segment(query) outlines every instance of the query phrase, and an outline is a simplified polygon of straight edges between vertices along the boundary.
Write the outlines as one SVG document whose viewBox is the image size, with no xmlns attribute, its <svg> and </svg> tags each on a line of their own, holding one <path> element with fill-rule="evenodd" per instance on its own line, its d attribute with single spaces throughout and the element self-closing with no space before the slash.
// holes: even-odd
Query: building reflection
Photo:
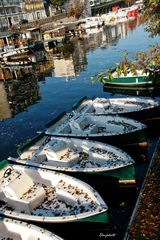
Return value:
<svg viewBox="0 0 160 240">
<path fill-rule="evenodd" d="M 127 23 L 122 23 L 112 26 L 103 27 L 99 28 L 87 29 L 83 37 L 74 41 L 71 40 L 69 44 L 65 44 L 62 46 L 54 48 L 52 53 L 53 55 L 53 64 L 54 68 L 52 77 L 53 76 L 58 77 L 63 77 L 67 81 L 71 78 L 73 78 L 79 75 L 81 71 L 84 71 L 87 67 L 87 52 L 92 50 L 92 51 L 99 47 L 103 48 L 107 48 L 109 45 L 113 44 L 117 44 L 118 40 L 122 38 L 126 38 L 127 34 Z"/>
<path fill-rule="evenodd" d="M 110 45 L 116 45 L 120 39 L 125 38 L 127 37 L 129 26 L 131 26 L 131 25 L 127 25 L 130 23 L 125 22 L 127 23 L 121 23 L 108 26 L 100 27 L 102 28 L 87 29 L 86 33 L 84 37 L 84 42 L 86 51 L 94 50 L 95 49 L 100 47 L 101 48 L 106 48 Z M 132 22 L 132 28 L 132 29 L 136 27 L 136 22 L 135 20 L 133 24 Z"/>
<path fill-rule="evenodd" d="M 52 51 L 47 52 L 43 50 L 43 61 L 39 61 L 34 64 L 26 66 L 13 66 L 7 67 L 1 66 L 0 69 L 0 120 L 12 117 L 16 114 L 20 112 L 25 111 L 31 105 L 36 103 L 40 98 L 40 92 L 39 81 L 45 81 L 45 76 L 63 77 L 67 81 L 72 78 L 76 78 L 82 71 L 86 70 L 87 66 L 87 51 L 93 51 L 97 48 L 106 48 L 110 45 L 116 45 L 120 38 L 126 38 L 128 33 L 128 29 L 133 30 L 136 26 L 137 22 L 133 22 L 131 23 L 121 23 L 116 25 L 98 28 L 91 29 L 87 30 L 85 34 L 79 38 L 74 38 L 69 41 L 69 43 L 65 43 L 57 47 L 53 47 Z"/>
<path fill-rule="evenodd" d="M 40 98 L 40 90 L 38 80 L 35 76 L 31 71 L 32 68 L 22 68 L 16 67 L 18 68 L 1 68 L 0 80 L 1 79 L 2 80 L 0 83 L 0 119 L 1 121 L 7 118 L 13 117 L 16 114 L 20 112 L 26 111 L 29 106 L 36 103 Z"/>
<path fill-rule="evenodd" d="M 81 71 L 85 70 L 85 69 L 87 65 L 87 59 L 85 50 L 83 45 L 82 42 L 77 40 L 77 41 L 72 42 L 71 40 L 69 44 L 63 45 L 63 48 L 61 47 L 54 49 L 53 54 L 54 69 L 53 74 L 56 77 L 64 77 L 67 82 L 71 77 L 75 77 L 79 75 Z"/>
</svg>

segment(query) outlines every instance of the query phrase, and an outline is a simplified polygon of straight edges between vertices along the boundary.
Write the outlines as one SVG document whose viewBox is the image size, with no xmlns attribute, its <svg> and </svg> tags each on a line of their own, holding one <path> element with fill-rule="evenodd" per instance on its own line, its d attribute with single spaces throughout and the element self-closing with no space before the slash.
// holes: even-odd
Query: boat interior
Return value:
<svg viewBox="0 0 160 240">
<path fill-rule="evenodd" d="M 4 160 L 5 162 L 2 161 L 3 167 L 1 164 L 0 177 L 0 199 L 2 209 L 6 209 L 9 207 L 11 211 L 28 214 L 28 215 L 43 216 L 49 217 L 50 216 L 67 216 L 93 211 L 101 208 L 99 201 L 96 194 L 89 188 L 83 185 L 72 178 L 59 173 L 55 173 L 53 178 L 53 172 L 47 172 L 42 169 L 39 173 L 37 169 L 31 170 L 29 169 L 21 171 L 11 167 L 11 166 L 6 163 L 8 161 Z"/>
</svg>

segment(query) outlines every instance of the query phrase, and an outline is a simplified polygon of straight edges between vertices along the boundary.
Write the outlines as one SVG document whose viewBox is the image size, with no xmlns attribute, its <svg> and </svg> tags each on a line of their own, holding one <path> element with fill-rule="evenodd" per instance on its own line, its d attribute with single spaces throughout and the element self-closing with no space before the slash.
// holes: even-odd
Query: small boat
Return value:
<svg viewBox="0 0 160 240">
<path fill-rule="evenodd" d="M 69 173 L 74 173 L 76 177 L 78 173 L 82 174 L 99 175 L 117 177 L 119 182 L 135 182 L 134 160 L 126 153 L 122 150 L 116 147 L 106 144 L 89 140 L 84 140 L 73 138 L 68 138 L 46 137 L 43 133 L 24 145 L 20 147 L 17 151 L 19 155 L 18 159 L 9 157 L 8 160 L 15 162 L 13 163 L 23 164 L 29 166 L 39 167 L 45 169 L 61 171 Z"/>
<path fill-rule="evenodd" d="M 31 224 L 13 219 L 7 218 L 1 218 L 0 221 L 0 239 L 17 240 L 24 240 L 28 239 L 37 240 L 61 240 L 63 239 L 54 234 L 44 229 Z"/>
<path fill-rule="evenodd" d="M 69 114 L 62 113 L 56 118 L 48 124 L 47 123 L 46 128 L 45 134 L 47 135 L 61 137 L 69 137 L 85 139 L 93 140 L 115 145 L 120 146 L 124 145 L 128 145 L 136 143 L 145 142 L 147 139 L 147 126 L 135 120 L 128 118 L 112 115 L 104 115 L 82 114 L 74 114 L 73 112 Z"/>
<path fill-rule="evenodd" d="M 104 87 L 119 87 L 136 88 L 145 88 L 153 86 L 158 86 L 159 84 L 159 78 L 157 73 L 148 69 L 148 71 L 147 72 L 143 72 L 143 70 L 137 70 L 137 74 L 133 75 L 130 71 L 127 75 L 121 74 L 119 77 L 118 75 L 116 71 L 117 70 L 112 70 L 112 78 L 104 77 L 103 83 L 104 85 Z"/>
<path fill-rule="evenodd" d="M 19 219 L 40 222 L 56 223 L 77 222 L 86 222 L 90 221 L 99 222 L 107 222 L 107 206 L 98 193 L 94 189 L 84 182 L 77 179 L 61 173 L 38 168 L 33 168 L 8 164 L 7 160 L 0 161 L 0 215 Z"/>
<path fill-rule="evenodd" d="M 82 114 L 86 113 L 99 115 L 118 114 L 118 115 L 133 118 L 139 120 L 143 120 L 152 119 L 160 117 L 160 103 L 152 98 L 133 97 L 117 98 L 99 98 L 87 99 L 87 97 L 84 97 L 77 103 L 72 107 L 74 111 Z"/>
</svg>

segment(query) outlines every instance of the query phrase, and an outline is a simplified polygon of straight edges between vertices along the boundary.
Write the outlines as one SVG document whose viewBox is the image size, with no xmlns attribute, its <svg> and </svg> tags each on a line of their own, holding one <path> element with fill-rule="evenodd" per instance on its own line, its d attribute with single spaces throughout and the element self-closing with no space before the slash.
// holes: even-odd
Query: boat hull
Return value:
<svg viewBox="0 0 160 240">
<path fill-rule="evenodd" d="M 152 85 L 153 84 L 151 80 L 147 77 L 123 77 L 121 78 L 114 78 L 111 80 L 107 80 L 106 78 L 104 84 L 105 88 L 107 86 L 122 87 L 122 86 L 134 88 L 141 87 L 148 87 Z"/>
<path fill-rule="evenodd" d="M 113 80 L 108 80 L 106 77 L 104 80 L 104 87 L 111 87 L 111 86 L 116 88 L 120 87 L 133 88 L 147 88 L 153 86 L 151 87 L 156 87 L 160 85 L 159 80 L 159 76 L 154 74 L 151 74 L 147 76 L 140 76 L 122 77 L 118 77 L 111 79 Z"/>
<path fill-rule="evenodd" d="M 74 134 L 69 135 L 71 134 L 53 133 L 46 132 L 46 135 L 50 136 L 59 137 L 68 137 L 84 139 L 96 141 L 101 142 L 120 147 L 126 145 L 130 145 L 139 143 L 146 142 L 148 137 L 147 129 L 145 128 L 143 129 L 128 133 L 124 133 L 123 135 L 115 135 L 109 136 L 104 134 L 102 135 L 84 135 L 78 134 L 74 135 Z"/>
<path fill-rule="evenodd" d="M 130 182 L 135 183 L 135 175 L 134 162 L 131 157 L 120 149 L 112 146 L 91 141 L 83 141 L 79 139 L 75 140 L 76 139 L 64 138 L 51 138 L 48 143 L 46 143 L 46 137 L 43 133 L 35 137 L 25 144 L 17 149 L 17 152 L 20 158 L 8 158 L 8 160 L 12 162 L 17 164 L 21 164 L 34 167 L 63 172 L 73 176 L 74 177 L 79 177 L 82 181 L 86 174 L 92 180 L 94 176 L 99 182 L 99 179 L 104 181 L 104 182 L 108 181 L 108 177 L 113 179 L 113 181 L 121 182 L 124 181 L 125 183 Z M 43 155 L 47 145 L 45 145 L 53 141 L 57 141 L 58 139 L 69 143 L 72 142 L 77 145 L 77 151 L 85 144 L 89 147 L 87 148 L 97 147 L 101 146 L 102 149 L 108 149 L 110 152 L 110 154 L 115 154 L 115 158 L 120 155 L 122 159 L 127 161 L 126 164 L 120 166 L 117 159 L 117 165 L 112 168 L 103 167 L 101 168 L 94 167 L 96 168 L 92 168 L 64 167 L 59 167 L 56 165 L 49 164 L 48 161 L 43 161 L 42 163 L 38 163 L 33 160 L 29 160 L 29 158 L 34 159 L 34 156 L 39 156 L 36 153 L 38 149 L 41 149 L 41 156 Z M 34 149 L 32 157 L 30 154 L 32 151 Z M 106 153 L 106 159 L 110 156 Z"/>
<path fill-rule="evenodd" d="M 135 103 L 135 107 L 136 105 L 136 98 L 134 97 L 135 98 L 130 97 L 129 99 L 125 98 L 123 101 L 123 98 L 109 98 L 105 100 L 109 100 L 109 101 L 111 105 L 111 111 L 109 106 L 108 111 L 100 113 L 92 112 L 85 112 L 95 115 L 109 115 L 107 114 L 113 115 L 117 115 L 130 118 L 137 120 L 145 120 L 143 121 L 150 119 L 150 120 L 159 118 L 160 116 L 160 106 L 158 102 L 152 103 L 152 98 L 150 101 L 150 106 L 148 106 L 148 107 L 136 110 L 137 109 L 129 109 L 125 110 L 125 104 L 130 104 L 126 102 L 128 101 L 131 102 L 132 105 L 132 98 Z M 91 101 L 86 98 L 88 97 L 84 97 L 81 99 L 75 104 L 72 106 L 73 111 L 81 112 L 81 106 L 87 106 L 87 102 Z M 146 102 L 148 99 L 139 98 L 139 100 L 137 97 L 137 106 L 140 102 L 140 104 L 146 103 Z M 118 100 L 122 101 L 120 105 L 118 102 Z M 97 98 L 93 98 L 92 102 L 94 103 L 94 99 L 96 99 Z M 115 110 L 114 107 L 112 110 L 112 105 L 115 106 Z M 151 104 L 153 104 L 153 106 L 151 106 Z M 120 109 L 120 110 L 118 109 L 119 107 Z M 103 107 L 103 102 L 102 105 Z M 83 109 L 82 112 L 83 114 Z M 116 108 L 117 106 L 117 110 Z"/>
</svg>

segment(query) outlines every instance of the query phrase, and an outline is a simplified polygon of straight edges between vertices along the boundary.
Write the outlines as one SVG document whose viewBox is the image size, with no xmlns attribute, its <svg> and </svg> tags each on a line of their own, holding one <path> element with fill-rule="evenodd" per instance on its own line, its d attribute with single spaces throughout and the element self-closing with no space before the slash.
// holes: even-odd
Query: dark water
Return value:
<svg viewBox="0 0 160 240">
<path fill-rule="evenodd" d="M 101 97 L 113 97 L 113 92 L 103 91 L 102 85 L 97 82 L 92 85 L 91 77 L 100 72 L 105 70 L 109 67 L 113 66 L 122 59 L 124 51 L 128 51 L 130 58 L 134 57 L 136 51 L 146 51 L 152 44 L 160 43 L 159 38 L 150 39 L 143 26 L 134 22 L 127 24 L 121 24 L 115 27 L 100 29 L 95 33 L 91 32 L 85 35 L 82 39 L 76 40 L 66 49 L 64 54 L 68 59 L 60 58 L 52 52 L 46 55 L 47 61 L 33 66 L 20 69 L 9 68 L 5 70 L 6 80 L 0 82 L 0 118 L 2 121 L 0 123 L 0 158 L 5 159 L 11 155 L 16 157 L 16 148 L 36 135 L 36 131 L 43 130 L 46 123 L 63 111 L 70 111 L 73 104 L 85 95 L 89 98 L 94 96 Z M 140 187 L 142 183 L 157 140 L 157 135 L 153 129 L 150 129 L 150 148 L 141 150 L 131 151 L 131 155 L 136 159 L 136 173 L 137 185 L 133 188 L 126 188 L 120 189 L 119 186 L 107 184 L 103 187 L 96 186 L 96 181 L 92 182 L 92 186 L 97 188 L 106 201 L 109 207 L 111 229 L 107 232 L 113 234 L 110 239 L 122 239 L 125 230 L 132 212 Z M 62 230 L 61 227 L 52 226 L 48 229 L 53 230 L 66 239 L 79 239 L 76 235 L 76 229 L 74 232 L 75 236 L 71 236 L 72 227 L 66 228 Z M 100 235 L 101 227 L 93 234 L 87 236 L 85 230 L 83 233 L 78 227 L 83 239 L 104 239 Z M 156 91 L 156 97 L 159 101 L 160 94 Z M 150 94 L 154 97 L 154 91 L 145 94 Z M 119 92 L 114 96 L 120 96 Z M 135 94 L 141 94 L 137 91 Z M 130 93 L 126 92 L 127 96 Z"/>
</svg>

